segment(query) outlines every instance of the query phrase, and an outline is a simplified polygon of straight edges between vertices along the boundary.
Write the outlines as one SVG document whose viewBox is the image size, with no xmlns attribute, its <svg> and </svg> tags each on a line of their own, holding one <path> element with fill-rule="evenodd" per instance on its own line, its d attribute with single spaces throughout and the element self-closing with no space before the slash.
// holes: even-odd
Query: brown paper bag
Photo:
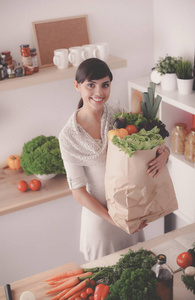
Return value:
<svg viewBox="0 0 195 300">
<path fill-rule="evenodd" d="M 143 220 L 150 222 L 162 217 L 172 212 L 178 208 L 178 206 L 174 189 L 171 178 L 169 174 L 167 166 L 164 166 L 158 176 L 154 178 L 148 175 L 146 171 L 149 165 L 149 162 L 155 158 L 157 149 L 164 149 L 165 143 L 150 150 L 139 150 L 135 152 L 131 158 L 124 151 L 120 151 L 120 149 L 109 140 L 108 147 L 105 180 L 105 190 L 109 215 L 118 226 L 128 233 L 132 233 L 139 228 L 140 222 Z"/>
</svg>

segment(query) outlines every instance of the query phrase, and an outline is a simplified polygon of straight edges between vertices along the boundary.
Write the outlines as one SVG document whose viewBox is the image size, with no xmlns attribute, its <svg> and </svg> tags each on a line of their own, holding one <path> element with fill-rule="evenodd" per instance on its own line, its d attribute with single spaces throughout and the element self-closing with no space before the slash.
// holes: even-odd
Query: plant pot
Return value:
<svg viewBox="0 0 195 300">
<path fill-rule="evenodd" d="M 172 91 L 177 89 L 177 78 L 175 73 L 170 73 L 172 74 L 168 74 L 162 75 L 161 84 L 162 89 L 168 91 Z"/>
<path fill-rule="evenodd" d="M 178 91 L 180 93 L 178 94 L 187 95 L 192 93 L 193 84 L 193 80 L 195 79 L 181 79 L 177 78 Z"/>
<path fill-rule="evenodd" d="M 36 177 L 41 180 L 48 180 L 53 178 L 57 175 L 55 174 L 45 174 L 39 175 L 41 174 L 36 174 Z"/>
</svg>

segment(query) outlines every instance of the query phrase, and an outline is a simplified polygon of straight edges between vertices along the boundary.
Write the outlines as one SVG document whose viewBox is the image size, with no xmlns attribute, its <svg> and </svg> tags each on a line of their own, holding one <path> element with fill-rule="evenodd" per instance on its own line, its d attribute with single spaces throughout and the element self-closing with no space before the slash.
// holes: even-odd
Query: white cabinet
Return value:
<svg viewBox="0 0 195 300">
<path fill-rule="evenodd" d="M 184 155 L 177 155 L 171 152 L 170 157 L 168 164 L 169 171 L 173 182 L 178 202 L 179 209 L 173 213 L 185 223 L 183 224 L 189 224 L 195 221 L 195 163 L 191 163 L 185 160 Z M 156 95 L 159 94 L 162 98 L 161 104 L 159 110 L 159 117 L 166 125 L 167 130 L 169 131 L 170 135 L 167 139 L 167 145 L 171 150 L 171 132 L 175 123 L 178 122 L 183 122 L 187 124 L 189 130 L 192 126 L 193 122 L 193 115 L 195 115 L 195 92 L 192 92 L 192 94 L 185 96 L 179 94 L 177 90 L 175 91 L 163 91 L 160 85 L 156 85 Z M 141 92 L 147 92 L 147 87 L 148 89 L 150 81 L 149 76 L 129 81 L 128 82 L 129 108 L 131 112 L 131 98 L 133 91 L 137 90 Z"/>
</svg>

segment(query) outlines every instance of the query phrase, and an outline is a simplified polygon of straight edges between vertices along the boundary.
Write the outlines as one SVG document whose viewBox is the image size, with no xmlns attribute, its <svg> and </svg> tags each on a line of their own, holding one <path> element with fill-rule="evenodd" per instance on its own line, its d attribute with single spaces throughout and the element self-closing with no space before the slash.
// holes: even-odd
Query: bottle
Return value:
<svg viewBox="0 0 195 300">
<path fill-rule="evenodd" d="M 175 123 L 174 127 L 172 131 L 172 135 L 171 148 L 174 153 L 179 154 L 184 154 L 185 144 L 185 138 L 188 132 L 187 131 L 187 124 L 183 123 Z"/>
<path fill-rule="evenodd" d="M 156 264 L 152 267 L 152 271 L 154 271 L 157 281 L 158 281 L 157 286 L 157 293 L 161 300 L 173 300 L 173 273 L 166 263 L 166 256 L 163 254 L 159 254 L 157 257 L 157 264 Z"/>
<path fill-rule="evenodd" d="M 195 162 L 195 128 L 192 128 L 188 134 L 185 139 L 185 159 L 189 161 L 190 162 Z"/>
<path fill-rule="evenodd" d="M 37 49 L 34 48 L 30 49 L 31 58 L 32 60 L 32 64 L 34 68 L 34 72 L 38 72 L 39 70 L 38 61 L 38 57 L 36 51 L 36 50 Z"/>
</svg>

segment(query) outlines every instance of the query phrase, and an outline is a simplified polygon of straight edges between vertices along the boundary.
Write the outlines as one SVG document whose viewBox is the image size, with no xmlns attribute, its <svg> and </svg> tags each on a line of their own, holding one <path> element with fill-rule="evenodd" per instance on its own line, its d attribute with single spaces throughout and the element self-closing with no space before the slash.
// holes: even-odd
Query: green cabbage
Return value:
<svg viewBox="0 0 195 300">
<path fill-rule="evenodd" d="M 61 157 L 60 149 L 58 140 L 55 136 L 51 136 L 47 137 L 42 135 L 36 137 L 24 144 L 21 157 L 20 158 L 20 164 L 24 171 L 26 175 L 41 174 L 52 174 L 50 173 L 59 174 L 64 174 L 66 173 L 64 168 L 63 161 Z"/>
</svg>

